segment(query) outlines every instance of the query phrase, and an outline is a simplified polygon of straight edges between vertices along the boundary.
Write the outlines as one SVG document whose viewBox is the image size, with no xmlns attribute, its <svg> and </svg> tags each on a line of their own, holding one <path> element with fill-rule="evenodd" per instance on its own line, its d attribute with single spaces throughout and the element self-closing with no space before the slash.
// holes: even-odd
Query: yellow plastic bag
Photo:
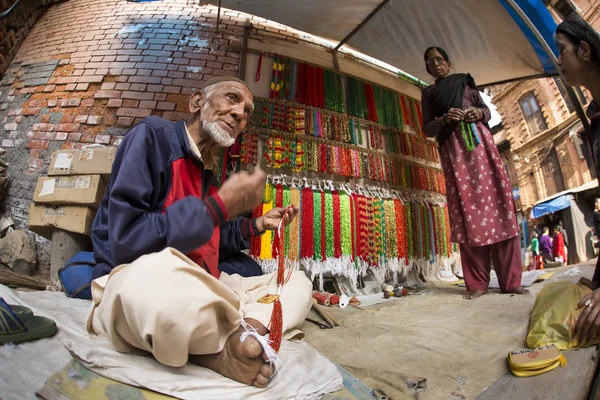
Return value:
<svg viewBox="0 0 600 400">
<path fill-rule="evenodd" d="M 572 337 L 572 331 L 583 308 L 577 310 L 577 305 L 582 298 L 592 291 L 585 286 L 565 281 L 548 283 L 537 296 L 532 310 L 526 343 L 529 348 L 535 348 L 554 344 L 558 349 L 563 350 L 579 346 L 577 340 Z M 586 347 L 600 343 L 600 337 L 586 343 Z"/>
</svg>

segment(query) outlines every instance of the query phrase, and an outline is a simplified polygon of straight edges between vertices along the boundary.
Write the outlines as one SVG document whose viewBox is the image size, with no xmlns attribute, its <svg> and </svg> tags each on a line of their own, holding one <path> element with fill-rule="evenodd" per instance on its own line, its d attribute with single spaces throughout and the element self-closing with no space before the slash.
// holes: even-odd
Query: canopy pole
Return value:
<svg viewBox="0 0 600 400">
<path fill-rule="evenodd" d="M 333 50 L 335 52 L 356 34 L 362 27 L 386 5 L 390 0 L 383 0 L 362 22 L 358 25 L 345 37 L 342 40 Z"/>
<path fill-rule="evenodd" d="M 347 113 L 347 103 L 346 99 L 347 99 L 346 95 L 347 91 L 346 85 L 346 81 L 345 79 L 341 79 L 341 87 L 343 95 L 344 112 Z M 332 55 L 334 70 L 336 73 L 341 75 L 341 72 L 339 67 L 339 63 L 337 55 L 338 53 L 335 51 L 331 51 Z"/>
<path fill-rule="evenodd" d="M 221 0 L 219 0 L 218 3 L 217 23 L 216 30 L 218 33 L 220 24 L 221 10 Z"/>
<path fill-rule="evenodd" d="M 244 27 L 244 33 L 243 38 L 242 49 L 240 59 L 239 70 L 238 75 L 241 80 L 245 81 L 246 75 L 246 69 L 248 49 L 248 41 L 250 33 L 253 27 L 248 18 Z"/>
<path fill-rule="evenodd" d="M 542 46 L 552 62 L 557 71 L 561 71 L 557 61 L 557 59 L 554 53 L 540 33 L 537 28 L 529 18 L 517 4 L 514 0 L 506 0 L 507 4 L 518 14 L 521 19 L 529 28 Z M 591 129 L 585 113 L 573 89 L 568 85 L 564 85 L 562 77 L 559 84 L 563 84 L 576 110 L 576 112 L 582 123 L 586 134 L 588 138 L 586 141 L 591 154 L 592 154 L 590 145 Z M 590 168 L 590 170 L 594 170 L 594 168 Z"/>
</svg>

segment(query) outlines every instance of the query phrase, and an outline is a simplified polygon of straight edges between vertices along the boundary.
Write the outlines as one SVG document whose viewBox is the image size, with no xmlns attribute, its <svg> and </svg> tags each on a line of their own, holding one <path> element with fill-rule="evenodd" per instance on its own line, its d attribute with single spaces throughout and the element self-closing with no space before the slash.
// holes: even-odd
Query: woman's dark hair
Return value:
<svg viewBox="0 0 600 400">
<path fill-rule="evenodd" d="M 572 15 L 557 26 L 556 34 L 564 34 L 577 48 L 583 40 L 590 46 L 591 52 L 591 63 L 598 68 L 600 68 L 600 37 L 596 31 L 583 19 L 578 15 Z"/>
<path fill-rule="evenodd" d="M 446 62 L 449 62 L 449 58 L 446 52 L 443 48 L 435 46 L 430 46 L 432 47 L 427 48 L 424 54 L 424 59 L 426 67 L 427 72 L 431 74 L 429 70 L 429 67 L 427 63 L 427 54 L 432 50 L 437 50 L 442 56 Z"/>
</svg>

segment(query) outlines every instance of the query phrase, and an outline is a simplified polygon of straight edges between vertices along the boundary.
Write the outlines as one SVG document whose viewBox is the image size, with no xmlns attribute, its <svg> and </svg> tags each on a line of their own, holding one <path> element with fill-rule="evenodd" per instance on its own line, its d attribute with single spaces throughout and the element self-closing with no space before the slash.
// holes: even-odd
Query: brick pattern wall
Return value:
<svg viewBox="0 0 600 400">
<path fill-rule="evenodd" d="M 43 11 L 47 4 L 55 1 L 33 0 L 21 1 L 11 12 L 8 16 L 0 21 L 0 77 L 2 76 L 14 58 L 34 24 Z M 3 12 L 8 9 L 14 4 L 15 0 L 0 0 L 0 11 Z"/>
<path fill-rule="evenodd" d="M 129 127 L 151 114 L 174 120 L 188 118 L 188 96 L 206 80 L 216 76 L 237 76 L 244 25 L 247 18 L 255 26 L 252 36 L 298 42 L 298 35 L 287 31 L 286 27 L 236 12 L 223 10 L 220 29 L 216 30 L 217 8 L 211 6 L 201 7 L 185 0 L 137 3 L 111 0 L 72 0 L 51 7 L 36 23 L 0 82 L 0 109 L 1 145 L 8 150 L 6 157 L 12 178 L 8 189 L 7 206 L 18 226 L 26 228 L 28 208 L 38 176 L 46 173 L 52 150 L 78 148 L 89 144 L 118 145 Z M 36 236 L 40 264 L 48 266 L 48 242 Z"/>
</svg>

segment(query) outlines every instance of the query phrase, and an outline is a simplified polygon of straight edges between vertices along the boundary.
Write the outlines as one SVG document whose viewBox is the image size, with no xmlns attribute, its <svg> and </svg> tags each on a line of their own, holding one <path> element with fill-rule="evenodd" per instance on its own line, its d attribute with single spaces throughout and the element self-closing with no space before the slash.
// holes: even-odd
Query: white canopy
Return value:
<svg viewBox="0 0 600 400">
<path fill-rule="evenodd" d="M 557 73 L 550 58 L 528 25 L 533 26 L 556 55 L 553 36 L 556 24 L 541 0 L 315 0 L 221 0 L 221 6 L 265 18 L 351 47 L 365 54 L 394 66 L 426 82 L 433 81 L 425 69 L 423 54 L 428 46 L 440 46 L 446 50 L 456 71 L 471 73 L 479 86 L 502 81 Z M 212 4 L 218 4 L 218 0 L 212 0 Z M 511 4 L 520 10 L 515 12 Z"/>
</svg>

